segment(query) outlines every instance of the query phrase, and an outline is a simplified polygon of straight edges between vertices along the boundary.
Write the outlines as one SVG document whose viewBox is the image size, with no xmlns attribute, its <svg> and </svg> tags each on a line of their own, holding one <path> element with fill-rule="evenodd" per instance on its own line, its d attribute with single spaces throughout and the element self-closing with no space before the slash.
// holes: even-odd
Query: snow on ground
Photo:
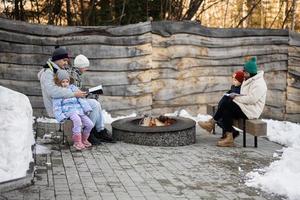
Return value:
<svg viewBox="0 0 300 200">
<path fill-rule="evenodd" d="M 23 94 L 14 91 L 4 87 L 0 86 L 0 131 L 0 183 L 6 181 L 18 178 L 24 177 L 26 174 L 26 172 L 29 168 L 29 164 L 33 159 L 32 154 L 31 147 L 34 143 L 34 139 L 32 125 L 32 108 L 28 98 Z"/>
<path fill-rule="evenodd" d="M 294 123 L 281 121 L 271 120 L 264 120 L 268 125 L 267 136 L 269 140 L 279 143 L 287 147 L 282 149 L 282 154 L 281 159 L 273 162 L 267 167 L 262 169 L 258 169 L 251 172 L 246 175 L 247 178 L 246 183 L 247 186 L 259 188 L 267 192 L 287 196 L 291 200 L 300 200 L 300 125 Z M 278 157 L 278 153 L 274 153 L 274 157 Z"/>
</svg>

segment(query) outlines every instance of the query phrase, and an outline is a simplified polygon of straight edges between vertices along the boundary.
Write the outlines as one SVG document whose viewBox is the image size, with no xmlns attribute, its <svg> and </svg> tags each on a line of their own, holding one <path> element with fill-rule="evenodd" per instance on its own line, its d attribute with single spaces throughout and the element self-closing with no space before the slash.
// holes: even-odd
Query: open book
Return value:
<svg viewBox="0 0 300 200">
<path fill-rule="evenodd" d="M 88 92 L 94 94 L 103 94 L 103 92 L 102 85 L 97 85 L 99 86 L 93 87 L 88 89 Z"/>
<path fill-rule="evenodd" d="M 245 96 L 245 95 L 237 93 L 225 93 L 224 96 L 234 97 L 237 96 Z"/>
</svg>

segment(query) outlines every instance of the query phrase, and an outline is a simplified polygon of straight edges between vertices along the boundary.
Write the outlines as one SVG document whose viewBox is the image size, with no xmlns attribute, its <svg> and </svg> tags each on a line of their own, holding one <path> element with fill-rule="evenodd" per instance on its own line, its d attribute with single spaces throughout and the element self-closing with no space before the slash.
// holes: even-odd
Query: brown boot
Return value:
<svg viewBox="0 0 300 200">
<path fill-rule="evenodd" d="M 226 138 L 217 142 L 217 146 L 222 147 L 233 147 L 234 145 L 233 135 L 232 132 L 226 132 Z"/>
<path fill-rule="evenodd" d="M 206 121 L 199 121 L 198 124 L 200 127 L 204 129 L 210 133 L 211 133 L 216 123 L 214 119 L 212 117 L 210 120 Z"/>
</svg>

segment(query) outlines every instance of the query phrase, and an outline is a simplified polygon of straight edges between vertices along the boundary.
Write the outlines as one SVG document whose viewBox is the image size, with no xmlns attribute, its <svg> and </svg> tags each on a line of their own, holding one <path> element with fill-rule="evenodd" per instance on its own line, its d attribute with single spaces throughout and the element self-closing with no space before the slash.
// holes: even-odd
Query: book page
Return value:
<svg viewBox="0 0 300 200">
<path fill-rule="evenodd" d="M 96 91 L 102 91 L 102 85 L 98 85 L 98 86 L 90 88 L 89 91 L 89 93 L 92 93 Z"/>
</svg>

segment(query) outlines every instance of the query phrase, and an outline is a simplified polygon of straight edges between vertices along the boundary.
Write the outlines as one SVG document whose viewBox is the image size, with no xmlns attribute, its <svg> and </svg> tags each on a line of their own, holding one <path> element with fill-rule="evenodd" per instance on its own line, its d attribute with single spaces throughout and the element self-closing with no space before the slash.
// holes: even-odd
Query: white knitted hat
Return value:
<svg viewBox="0 0 300 200">
<path fill-rule="evenodd" d="M 87 57 L 81 54 L 77 56 L 76 56 L 74 60 L 74 67 L 79 68 L 85 68 L 90 66 L 90 63 Z"/>
</svg>

